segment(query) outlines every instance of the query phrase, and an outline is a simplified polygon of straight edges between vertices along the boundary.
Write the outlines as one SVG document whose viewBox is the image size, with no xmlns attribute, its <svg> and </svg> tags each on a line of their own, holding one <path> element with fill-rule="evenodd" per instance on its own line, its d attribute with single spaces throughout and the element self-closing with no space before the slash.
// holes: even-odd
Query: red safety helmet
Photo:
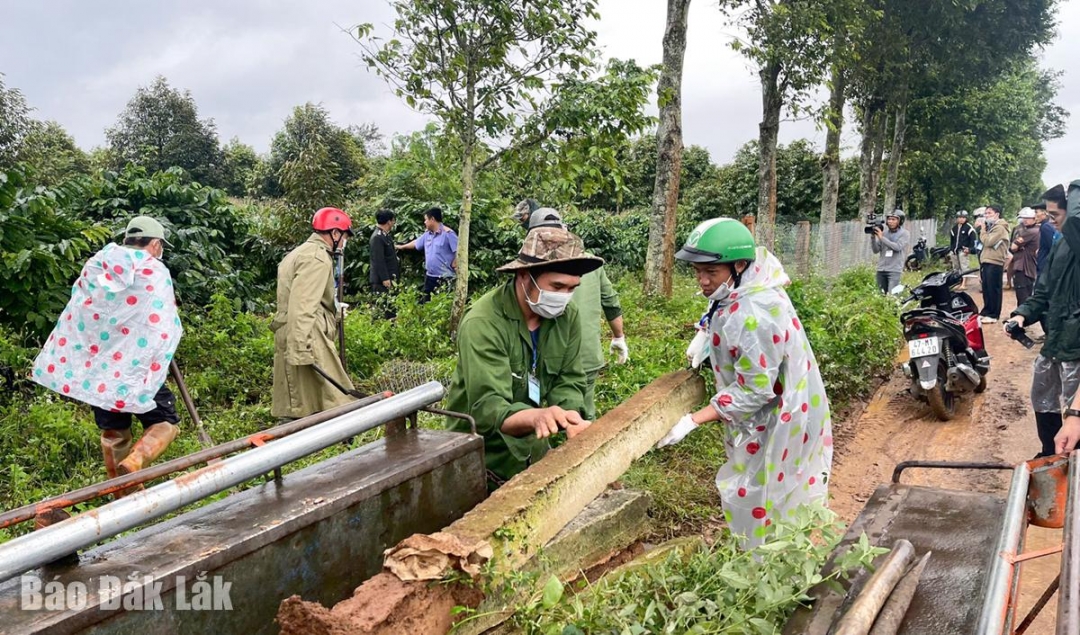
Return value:
<svg viewBox="0 0 1080 635">
<path fill-rule="evenodd" d="M 324 207 L 315 212 L 312 222 L 312 226 L 315 231 L 326 232 L 336 229 L 346 232 L 351 235 L 354 233 L 351 227 L 351 219 L 345 212 L 340 209 L 331 207 Z"/>
</svg>

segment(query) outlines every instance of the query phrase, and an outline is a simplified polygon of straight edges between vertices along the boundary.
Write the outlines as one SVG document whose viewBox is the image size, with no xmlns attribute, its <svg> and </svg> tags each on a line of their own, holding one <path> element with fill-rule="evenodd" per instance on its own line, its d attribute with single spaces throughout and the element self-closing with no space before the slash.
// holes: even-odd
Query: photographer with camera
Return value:
<svg viewBox="0 0 1080 635">
<path fill-rule="evenodd" d="M 1011 319 L 1005 324 L 1006 334 L 1021 341 L 1025 327 L 1042 319 L 1046 338 L 1034 365 L 1031 394 L 1038 435 L 1042 445 L 1040 457 L 1073 450 L 1078 439 L 1075 401 L 1080 380 L 1080 218 L 1080 180 L 1069 185 L 1068 196 L 1060 185 L 1043 194 L 1047 211 L 1064 237 L 1053 243 L 1032 295 L 1012 313 Z M 1063 428 L 1063 408 L 1068 426 Z"/>
<path fill-rule="evenodd" d="M 902 227 L 905 215 L 902 210 L 897 209 L 887 215 L 884 226 L 879 222 L 875 223 L 873 215 L 868 220 L 868 225 L 864 231 L 870 235 L 872 252 L 879 255 L 877 269 L 877 284 L 883 293 L 888 294 L 891 289 L 900 284 L 900 281 L 910 237 L 909 232 Z"/>
</svg>

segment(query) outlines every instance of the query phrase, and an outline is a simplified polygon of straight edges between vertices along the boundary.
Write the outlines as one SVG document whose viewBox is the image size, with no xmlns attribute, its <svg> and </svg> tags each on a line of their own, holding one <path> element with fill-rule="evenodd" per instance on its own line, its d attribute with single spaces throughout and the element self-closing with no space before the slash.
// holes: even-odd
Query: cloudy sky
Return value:
<svg viewBox="0 0 1080 635">
<path fill-rule="evenodd" d="M 263 152 L 293 106 L 309 101 L 322 103 L 340 124 L 374 122 L 385 135 L 423 127 L 426 118 L 408 108 L 358 60 L 356 44 L 339 28 L 367 22 L 384 27 L 393 17 L 385 0 L 186 0 L 182 2 L 131 0 L 0 0 L 4 24 L 0 47 L 0 69 L 7 85 L 20 88 L 40 119 L 58 120 L 84 149 L 105 143 L 105 133 L 136 89 L 163 74 L 173 86 L 191 90 L 203 117 L 214 118 L 223 141 L 235 136 Z M 705 146 L 717 162 L 728 161 L 738 146 L 757 135 L 761 99 L 751 68 L 727 46 L 733 37 L 712 0 L 696 0 L 691 6 L 684 80 L 684 130 L 687 143 Z M 665 0 L 600 0 L 601 21 L 596 27 L 605 55 L 651 64 L 660 62 L 666 4 Z M 1060 104 L 1075 114 L 1067 135 L 1047 147 L 1048 167 L 1044 178 L 1049 184 L 1078 177 L 1080 114 L 1080 40 L 1058 39 L 1044 54 L 1044 65 L 1066 71 Z M 823 143 L 824 135 L 810 122 L 784 122 L 781 141 L 804 137 Z M 1064 24 L 1080 23 L 1080 0 L 1062 0 L 1059 21 Z M 858 138 L 848 133 L 844 141 L 852 150 Z"/>
</svg>

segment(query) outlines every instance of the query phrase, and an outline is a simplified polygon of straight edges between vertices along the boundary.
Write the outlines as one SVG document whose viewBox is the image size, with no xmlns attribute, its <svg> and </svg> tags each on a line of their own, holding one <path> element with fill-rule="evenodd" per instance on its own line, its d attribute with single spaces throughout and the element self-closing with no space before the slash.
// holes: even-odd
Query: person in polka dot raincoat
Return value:
<svg viewBox="0 0 1080 635">
<path fill-rule="evenodd" d="M 732 532 L 744 537 L 747 548 L 763 543 L 773 522 L 793 514 L 796 506 L 815 501 L 825 502 L 832 459 L 831 412 L 817 363 L 797 314 L 783 287 L 791 282 L 777 258 L 764 248 L 757 248 L 749 231 L 735 219 L 713 219 L 698 225 L 676 257 L 693 265 L 701 290 L 711 300 L 705 319 L 705 337 L 697 339 L 694 346 L 705 345 L 717 388 L 708 406 L 679 420 L 657 446 L 662 447 L 678 442 L 701 424 L 718 421 L 723 430 L 727 460 L 715 477 L 726 519 Z"/>
<path fill-rule="evenodd" d="M 182 334 L 170 272 L 160 258 L 167 243 L 162 225 L 150 217 L 135 217 L 126 227 L 124 245 L 109 244 L 88 260 L 73 285 L 71 298 L 33 366 L 32 378 L 37 383 L 60 394 L 91 405 L 100 432 L 106 471 L 110 478 L 135 471 L 157 458 L 177 435 L 179 419 L 175 410 L 175 398 L 164 383 L 171 361 Z M 132 414 L 142 422 L 145 432 L 137 444 L 132 442 Z"/>
</svg>

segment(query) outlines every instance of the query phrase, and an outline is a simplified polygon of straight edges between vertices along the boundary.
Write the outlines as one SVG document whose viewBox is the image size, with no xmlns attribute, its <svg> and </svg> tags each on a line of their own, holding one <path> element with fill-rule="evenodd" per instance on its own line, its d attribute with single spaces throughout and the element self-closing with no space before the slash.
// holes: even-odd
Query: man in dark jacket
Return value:
<svg viewBox="0 0 1080 635">
<path fill-rule="evenodd" d="M 1022 305 L 1032 293 L 1037 275 L 1037 254 L 1040 242 L 1039 228 L 1035 224 L 1035 212 L 1030 208 L 1026 207 L 1019 211 L 1018 223 L 1010 250 L 1012 257 L 1010 265 L 1012 270 L 1013 284 L 1018 306 Z"/>
<path fill-rule="evenodd" d="M 1040 240 L 1040 244 L 1036 259 L 1037 274 L 1041 274 L 1043 270 L 1050 251 L 1055 240 L 1055 236 L 1058 232 L 1047 212 L 1045 202 L 1040 202 L 1030 207 L 1035 211 L 1036 217 L 1036 223 L 1039 229 Z M 1064 192 L 1062 192 L 1062 198 L 1064 198 Z"/>
<path fill-rule="evenodd" d="M 1055 437 L 1062 428 L 1062 410 L 1071 404 L 1080 383 L 1080 180 L 1069 185 L 1067 200 L 1061 185 L 1057 186 L 1043 195 L 1047 211 L 1061 230 L 1061 237 L 1052 245 L 1043 271 L 1030 298 L 1012 313 L 1012 321 L 1022 326 L 1043 320 L 1045 341 L 1035 362 L 1031 396 L 1036 418 L 1037 430 L 1042 446 L 1039 457 L 1055 454 Z"/>
<path fill-rule="evenodd" d="M 970 261 L 970 254 L 974 251 L 977 238 L 977 232 L 968 222 L 968 213 L 965 209 L 956 214 L 956 222 L 950 232 L 950 250 L 951 266 L 958 271 L 963 271 L 968 268 Z"/>
<path fill-rule="evenodd" d="M 399 263 L 391 233 L 395 220 L 395 216 L 393 212 L 387 209 L 381 209 L 376 214 L 377 226 L 370 238 L 370 268 L 369 279 L 373 293 L 385 293 L 391 289 L 399 274 Z"/>
</svg>

